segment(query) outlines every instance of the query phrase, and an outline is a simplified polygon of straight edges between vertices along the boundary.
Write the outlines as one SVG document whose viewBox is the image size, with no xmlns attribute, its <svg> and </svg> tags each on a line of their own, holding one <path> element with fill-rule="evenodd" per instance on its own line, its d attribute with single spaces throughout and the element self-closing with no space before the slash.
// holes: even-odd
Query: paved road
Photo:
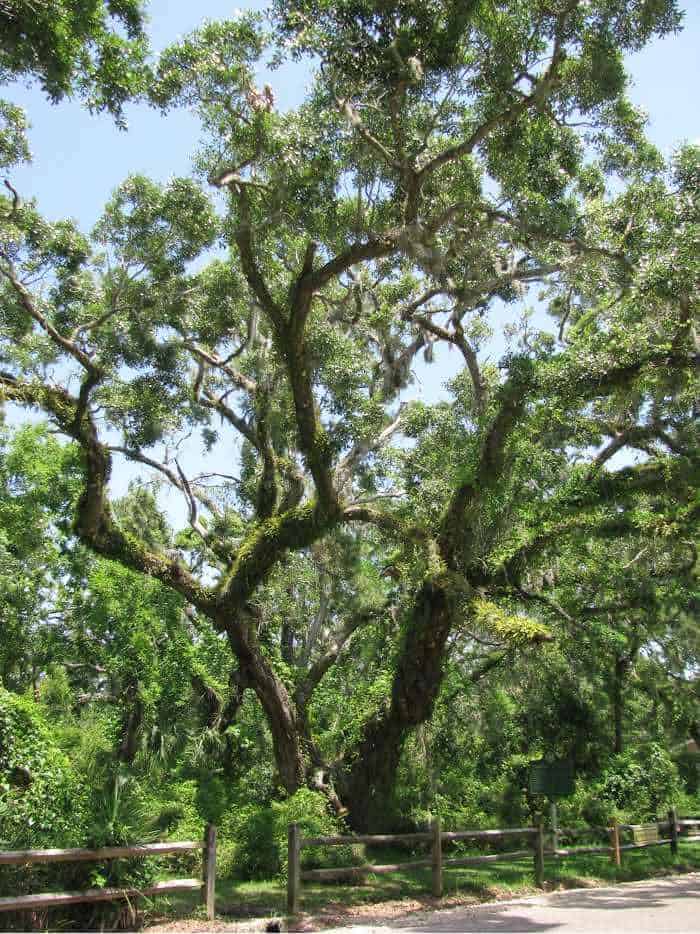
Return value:
<svg viewBox="0 0 700 934">
<path fill-rule="evenodd" d="M 678 932 L 693 934 L 700 931 L 700 874 L 695 873 L 681 877 L 602 888 L 574 890 L 513 901 L 422 914 L 380 927 L 353 927 L 335 930 L 360 934 L 398 932 L 479 932 L 499 934 L 514 932 L 552 932 L 556 934 L 616 934 L 621 931 L 642 934 Z"/>
</svg>

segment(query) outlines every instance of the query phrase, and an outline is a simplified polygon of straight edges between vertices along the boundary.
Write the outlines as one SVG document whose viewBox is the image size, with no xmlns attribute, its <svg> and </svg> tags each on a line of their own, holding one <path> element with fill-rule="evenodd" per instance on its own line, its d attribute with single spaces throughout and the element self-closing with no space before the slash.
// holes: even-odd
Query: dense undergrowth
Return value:
<svg viewBox="0 0 700 934">
<path fill-rule="evenodd" d="M 212 748 L 203 759 L 198 734 L 191 734 L 177 753 L 158 758 L 146 745 L 128 767 L 113 757 L 119 720 L 105 705 L 79 708 L 60 704 L 62 675 L 46 680 L 37 699 L 0 690 L 0 825 L 4 849 L 105 845 L 162 840 L 200 839 L 207 820 L 217 824 L 219 837 L 218 878 L 224 905 L 250 899 L 258 905 L 260 893 L 275 893 L 276 905 L 286 871 L 287 826 L 297 820 L 306 836 L 348 831 L 347 823 L 332 814 L 323 795 L 305 788 L 289 799 L 281 795 L 268 765 L 251 751 L 256 728 L 259 743 L 269 742 L 252 706 L 243 710 L 239 728 L 248 734 L 251 749 L 242 744 L 239 759 L 218 764 Z M 499 765 L 487 776 L 485 759 L 458 757 L 442 762 L 436 787 L 435 760 L 422 759 L 417 748 L 420 737 L 406 751 L 396 801 L 396 830 L 425 826 L 430 814 L 440 813 L 445 828 L 521 826 L 530 822 L 546 802 L 527 791 L 526 757 L 504 749 Z M 574 795 L 559 802 L 561 825 L 605 824 L 610 816 L 637 821 L 661 814 L 672 804 L 687 814 L 700 811 L 700 802 L 679 775 L 678 764 L 657 744 L 649 744 L 610 759 L 596 778 L 580 777 Z M 106 861 L 1 868 L 0 895 L 117 885 L 142 887 L 159 877 L 199 874 L 199 853 L 164 859 Z M 28 916 L 0 915 L 4 929 L 41 928 L 48 925 L 88 930 L 103 925 L 132 926 L 128 905 L 81 906 Z M 304 850 L 305 867 L 349 865 L 368 858 L 361 846 Z M 360 887 L 359 899 L 387 897 L 394 889 L 381 881 Z M 495 867 L 495 876 L 449 875 L 470 885 L 517 871 Z M 336 895 L 326 887 L 308 889 L 313 904 Z M 533 873 L 529 862 L 518 878 L 523 886 Z M 433 743 L 439 739 L 440 719 L 437 715 Z M 471 741 L 466 733 L 461 739 L 462 750 Z M 189 905 L 186 897 L 174 905 Z"/>
</svg>

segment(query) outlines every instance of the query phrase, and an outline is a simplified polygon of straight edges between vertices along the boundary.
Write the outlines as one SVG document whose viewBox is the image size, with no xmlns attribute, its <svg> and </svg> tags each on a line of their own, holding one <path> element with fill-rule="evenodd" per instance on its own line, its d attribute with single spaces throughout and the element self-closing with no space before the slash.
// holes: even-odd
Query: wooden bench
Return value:
<svg viewBox="0 0 700 934">
<path fill-rule="evenodd" d="M 659 829 L 657 823 L 647 823 L 649 824 L 631 825 L 633 836 L 634 845 L 639 845 L 655 843 L 659 843 Z"/>
</svg>

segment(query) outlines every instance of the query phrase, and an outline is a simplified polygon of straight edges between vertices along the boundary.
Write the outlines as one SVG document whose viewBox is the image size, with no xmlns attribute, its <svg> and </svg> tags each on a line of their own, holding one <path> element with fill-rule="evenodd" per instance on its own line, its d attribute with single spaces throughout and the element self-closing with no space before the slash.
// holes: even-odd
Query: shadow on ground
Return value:
<svg viewBox="0 0 700 934">
<path fill-rule="evenodd" d="M 385 927 L 413 932 L 515 932 L 547 931 L 559 928 L 578 932 L 612 930 L 655 930 L 655 919 L 662 913 L 665 920 L 660 930 L 697 930 L 697 908 L 700 903 L 700 877 L 690 879 L 676 879 L 612 889 L 593 889 L 583 892 L 561 892 L 547 896 L 539 896 L 522 902 L 436 912 L 427 917 L 394 919 Z M 613 920 L 604 913 L 612 911 L 623 914 Z"/>
</svg>

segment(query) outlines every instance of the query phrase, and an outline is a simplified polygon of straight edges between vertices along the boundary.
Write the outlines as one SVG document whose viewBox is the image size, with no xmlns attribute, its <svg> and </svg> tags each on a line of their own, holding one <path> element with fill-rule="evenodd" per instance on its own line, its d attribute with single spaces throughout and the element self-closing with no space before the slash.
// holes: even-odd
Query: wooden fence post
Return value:
<svg viewBox="0 0 700 934">
<path fill-rule="evenodd" d="M 293 916 L 299 914 L 300 888 L 301 881 L 300 866 L 300 829 L 298 823 L 291 823 L 288 828 L 287 906 L 287 914 Z"/>
<path fill-rule="evenodd" d="M 556 857 L 556 852 L 559 848 L 558 816 L 557 805 L 555 799 L 550 799 L 550 815 L 552 839 L 552 848 L 554 852 L 554 856 Z"/>
<path fill-rule="evenodd" d="M 611 859 L 618 868 L 621 864 L 619 829 L 617 819 L 613 817 L 611 820 L 609 833 L 610 837 L 611 853 Z"/>
<path fill-rule="evenodd" d="M 443 893 L 442 856 L 441 821 L 439 817 L 434 817 L 431 827 L 432 837 L 432 895 L 437 898 L 441 898 Z"/>
<path fill-rule="evenodd" d="M 544 835 L 543 820 L 541 815 L 539 815 L 536 822 L 537 834 L 535 838 L 534 855 L 534 862 L 535 880 L 537 887 L 543 888 L 544 884 Z"/>
<path fill-rule="evenodd" d="M 672 807 L 668 812 L 668 817 L 670 833 L 670 844 L 671 852 L 674 856 L 678 854 L 678 828 L 676 807 Z"/>
<path fill-rule="evenodd" d="M 214 824 L 208 823 L 205 830 L 203 852 L 203 872 L 202 899 L 206 907 L 207 920 L 213 920 L 215 916 L 216 857 L 217 837 L 217 830 Z"/>
</svg>

